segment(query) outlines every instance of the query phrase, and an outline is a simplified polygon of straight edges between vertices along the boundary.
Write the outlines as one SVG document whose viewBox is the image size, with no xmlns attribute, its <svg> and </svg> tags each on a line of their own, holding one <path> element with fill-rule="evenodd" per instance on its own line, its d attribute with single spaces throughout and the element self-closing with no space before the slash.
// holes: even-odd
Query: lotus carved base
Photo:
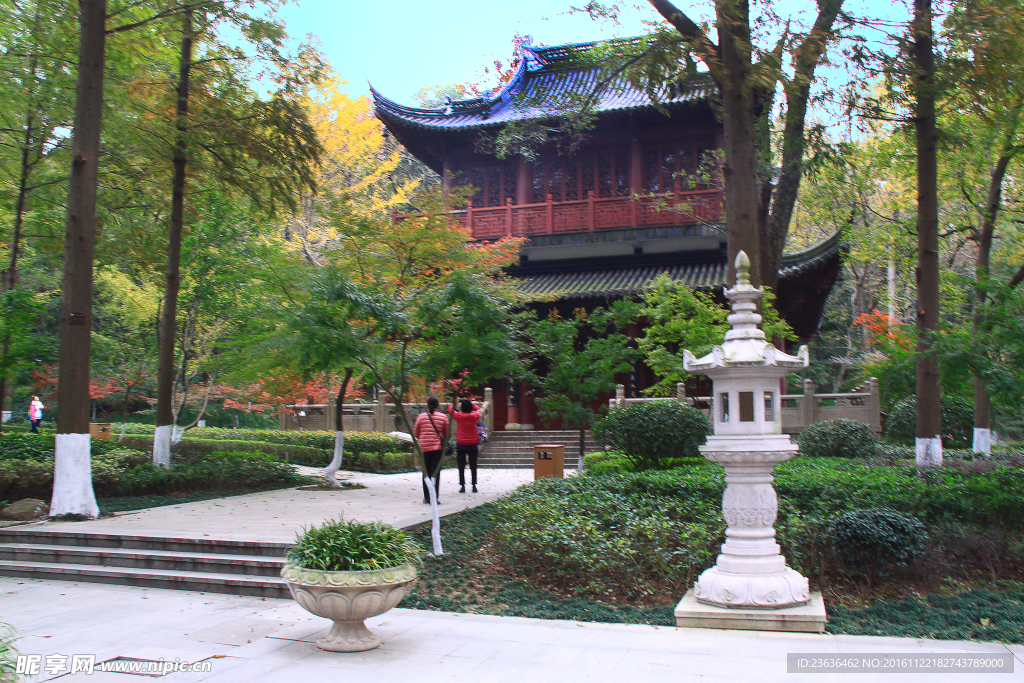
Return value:
<svg viewBox="0 0 1024 683">
<path fill-rule="evenodd" d="M 396 606 L 408 591 L 416 576 L 415 567 L 408 564 L 382 570 L 339 572 L 328 572 L 287 565 L 282 569 L 281 576 L 288 584 L 293 597 L 305 609 L 315 615 L 335 621 L 330 631 L 316 641 L 317 646 L 325 650 L 337 652 L 357 652 L 377 648 L 382 642 L 364 624 L 365 619 L 381 614 Z"/>
</svg>

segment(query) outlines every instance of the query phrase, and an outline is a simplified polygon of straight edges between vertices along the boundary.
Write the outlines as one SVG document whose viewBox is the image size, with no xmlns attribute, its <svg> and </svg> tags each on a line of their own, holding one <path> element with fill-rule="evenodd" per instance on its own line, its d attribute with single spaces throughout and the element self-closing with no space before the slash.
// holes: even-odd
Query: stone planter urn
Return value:
<svg viewBox="0 0 1024 683">
<path fill-rule="evenodd" d="M 338 652 L 356 652 L 374 649 L 382 643 L 365 625 L 363 620 L 381 614 L 396 606 L 407 593 L 417 574 L 415 566 L 408 564 L 378 570 L 358 571 L 321 571 L 285 564 L 280 575 L 288 584 L 293 597 L 303 608 L 317 616 L 334 620 L 331 630 L 315 642 L 323 650 Z"/>
</svg>

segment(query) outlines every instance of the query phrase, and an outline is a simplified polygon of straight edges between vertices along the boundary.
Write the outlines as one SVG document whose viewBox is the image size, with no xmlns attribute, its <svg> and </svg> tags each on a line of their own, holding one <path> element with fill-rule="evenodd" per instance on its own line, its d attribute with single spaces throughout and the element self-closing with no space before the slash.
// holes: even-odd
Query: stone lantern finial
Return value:
<svg viewBox="0 0 1024 683">
<path fill-rule="evenodd" d="M 740 250 L 734 262 L 737 278 L 737 283 L 749 285 L 750 284 L 749 273 L 751 264 L 749 258 L 744 251 Z"/>
</svg>

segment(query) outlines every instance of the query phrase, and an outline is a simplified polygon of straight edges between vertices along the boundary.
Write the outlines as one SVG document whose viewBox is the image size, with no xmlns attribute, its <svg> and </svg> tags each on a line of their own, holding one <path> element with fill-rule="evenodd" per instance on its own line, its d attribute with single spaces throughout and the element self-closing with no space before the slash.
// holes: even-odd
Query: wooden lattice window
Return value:
<svg viewBox="0 0 1024 683">
<path fill-rule="evenodd" d="M 511 199 L 513 203 L 517 201 L 518 181 L 518 169 L 515 163 L 509 164 L 487 164 L 469 165 L 460 168 L 455 180 L 457 186 L 471 185 L 477 190 L 470 200 L 472 208 L 495 207 L 505 205 L 507 199 Z"/>
<path fill-rule="evenodd" d="M 629 195 L 629 171 L 628 154 L 624 151 L 609 151 L 582 155 L 576 158 L 552 159 L 533 162 L 531 169 L 531 203 L 541 203 L 547 201 L 547 194 L 551 195 L 553 201 L 575 201 L 588 198 L 588 192 L 599 198 L 606 198 Z"/>
<path fill-rule="evenodd" d="M 664 193 L 697 189 L 706 189 L 709 185 L 707 176 L 713 163 L 711 152 L 707 145 L 692 143 L 670 145 L 664 144 L 654 147 L 648 147 L 643 152 L 642 164 L 643 172 L 643 189 L 650 193 Z"/>
</svg>

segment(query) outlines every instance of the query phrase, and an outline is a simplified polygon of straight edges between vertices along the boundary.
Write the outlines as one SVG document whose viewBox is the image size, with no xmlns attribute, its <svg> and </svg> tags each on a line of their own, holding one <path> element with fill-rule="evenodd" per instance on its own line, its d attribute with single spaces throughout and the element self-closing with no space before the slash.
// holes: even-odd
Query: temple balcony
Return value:
<svg viewBox="0 0 1024 683">
<path fill-rule="evenodd" d="M 593 191 L 588 191 L 586 199 L 569 201 L 553 201 L 551 193 L 544 203 L 517 204 L 509 197 L 504 206 L 490 207 L 468 207 L 451 213 L 467 229 L 474 239 L 495 239 L 505 237 L 531 237 L 537 235 L 592 232 L 607 230 L 693 224 L 718 224 L 724 220 L 724 197 L 720 189 L 707 189 L 666 193 L 602 198 L 595 197 Z M 411 215 L 394 213 L 394 219 L 400 220 Z"/>
</svg>

